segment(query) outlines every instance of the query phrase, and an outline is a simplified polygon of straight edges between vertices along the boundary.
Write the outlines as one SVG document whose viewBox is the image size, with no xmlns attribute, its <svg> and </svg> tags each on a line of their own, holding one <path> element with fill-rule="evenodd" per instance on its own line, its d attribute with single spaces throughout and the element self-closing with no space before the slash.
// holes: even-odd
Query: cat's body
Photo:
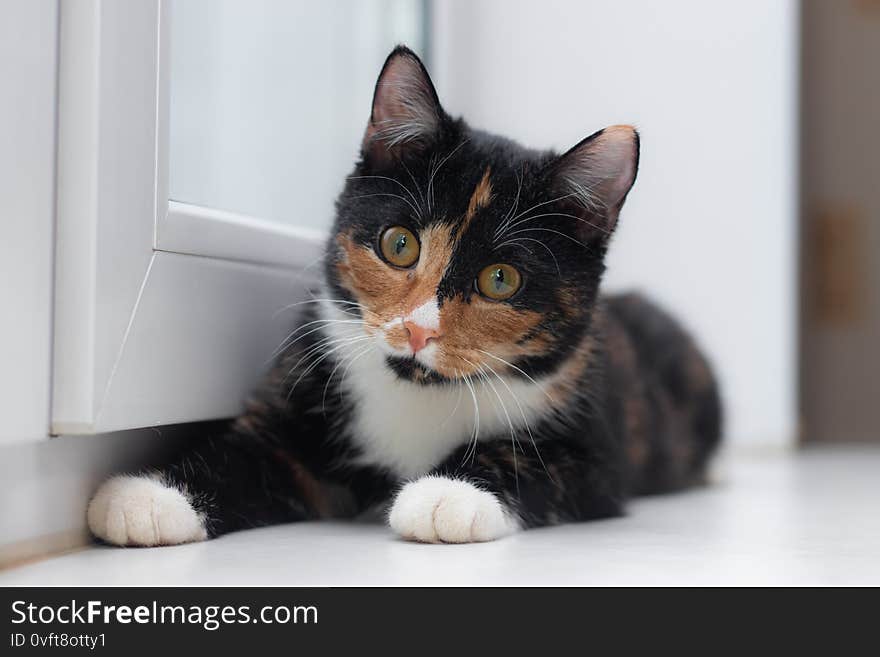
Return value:
<svg viewBox="0 0 880 657">
<path fill-rule="evenodd" d="M 399 535 L 419 540 L 459 542 L 494 539 L 520 528 L 619 515 L 629 495 L 676 490 L 700 481 L 720 434 L 721 410 L 716 386 L 705 359 L 673 320 L 639 296 L 598 296 L 606 246 L 637 168 L 638 140 L 632 128 L 618 127 L 595 134 L 564 155 L 534 151 L 472 129 L 446 116 L 419 61 L 405 49 L 391 54 L 380 78 L 361 159 L 338 201 L 336 224 L 325 261 L 325 285 L 287 341 L 264 385 L 225 434 L 194 444 L 175 463 L 152 475 L 111 479 L 100 489 L 89 509 L 89 524 L 98 537 L 117 544 L 155 545 L 197 540 L 243 528 L 297 520 L 351 516 L 390 502 L 389 523 Z"/>
</svg>

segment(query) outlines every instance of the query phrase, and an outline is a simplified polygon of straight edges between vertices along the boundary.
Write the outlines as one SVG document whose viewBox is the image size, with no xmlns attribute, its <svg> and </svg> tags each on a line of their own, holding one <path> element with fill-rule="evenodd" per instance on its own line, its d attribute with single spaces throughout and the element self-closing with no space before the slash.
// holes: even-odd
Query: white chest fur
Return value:
<svg viewBox="0 0 880 657">
<path fill-rule="evenodd" d="M 477 440 L 509 436 L 511 427 L 521 428 L 545 411 L 548 401 L 543 390 L 534 385 L 511 380 L 503 383 L 493 376 L 488 382 L 474 380 L 471 389 L 464 385 L 449 386 L 421 385 L 400 380 L 385 364 L 385 356 L 376 349 L 353 364 L 345 384 L 355 400 L 356 410 L 354 437 L 364 452 L 363 460 L 367 463 L 386 467 L 404 479 L 423 475 L 457 448 L 469 442 L 476 432 Z"/>
<path fill-rule="evenodd" d="M 510 379 L 501 380 L 490 373 L 486 381 L 474 377 L 470 387 L 462 384 L 452 386 L 420 385 L 400 380 L 387 366 L 384 353 L 377 348 L 361 354 L 348 364 L 343 383 L 345 390 L 352 395 L 355 407 L 351 437 L 363 451 L 361 462 L 386 468 L 402 478 L 413 478 L 428 472 L 458 447 L 467 444 L 476 435 L 479 441 L 510 436 L 511 428 L 523 428 L 549 409 L 546 392 L 536 384 Z M 346 363 L 345 348 L 337 354 Z"/>
</svg>

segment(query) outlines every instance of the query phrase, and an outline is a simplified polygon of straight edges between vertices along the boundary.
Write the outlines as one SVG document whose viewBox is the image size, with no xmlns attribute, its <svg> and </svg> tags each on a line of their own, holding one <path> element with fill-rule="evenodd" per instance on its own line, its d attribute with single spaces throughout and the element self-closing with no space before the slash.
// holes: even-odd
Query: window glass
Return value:
<svg viewBox="0 0 880 657">
<path fill-rule="evenodd" d="M 171 3 L 170 199 L 308 228 L 327 228 L 332 218 L 333 202 L 354 162 L 368 117 L 374 82 L 385 58 L 396 43 L 404 43 L 421 52 L 425 18 L 424 3 L 419 0 L 334 0 L 330 2 L 292 0 L 176 0 Z"/>
</svg>

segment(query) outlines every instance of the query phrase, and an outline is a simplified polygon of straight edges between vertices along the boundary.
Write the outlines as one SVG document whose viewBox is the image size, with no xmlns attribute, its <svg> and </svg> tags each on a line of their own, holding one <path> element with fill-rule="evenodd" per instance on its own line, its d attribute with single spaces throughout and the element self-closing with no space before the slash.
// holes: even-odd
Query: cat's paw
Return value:
<svg viewBox="0 0 880 657">
<path fill-rule="evenodd" d="M 464 543 L 490 541 L 512 533 L 518 529 L 518 523 L 507 513 L 499 500 L 493 494 L 465 481 L 437 476 L 426 476 L 404 486 L 395 498 L 388 519 L 390 527 L 403 538 L 424 542 Z"/>
<path fill-rule="evenodd" d="M 166 485 L 156 478 L 144 476 L 115 476 L 101 485 L 89 505 L 87 513 L 88 525 L 93 534 L 106 542 L 122 546 L 149 546 L 170 545 L 205 540 L 207 536 L 204 519 L 193 507 L 185 495 L 177 489 Z"/>
</svg>

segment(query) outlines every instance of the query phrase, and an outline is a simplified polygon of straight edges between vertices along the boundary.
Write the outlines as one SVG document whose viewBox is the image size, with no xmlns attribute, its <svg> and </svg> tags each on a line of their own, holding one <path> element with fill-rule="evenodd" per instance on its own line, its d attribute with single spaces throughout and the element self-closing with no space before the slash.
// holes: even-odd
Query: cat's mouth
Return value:
<svg viewBox="0 0 880 657">
<path fill-rule="evenodd" d="M 425 385 L 448 383 L 450 379 L 411 356 L 406 356 L 386 355 L 386 362 L 389 368 L 400 378 L 404 380 Z"/>
</svg>

